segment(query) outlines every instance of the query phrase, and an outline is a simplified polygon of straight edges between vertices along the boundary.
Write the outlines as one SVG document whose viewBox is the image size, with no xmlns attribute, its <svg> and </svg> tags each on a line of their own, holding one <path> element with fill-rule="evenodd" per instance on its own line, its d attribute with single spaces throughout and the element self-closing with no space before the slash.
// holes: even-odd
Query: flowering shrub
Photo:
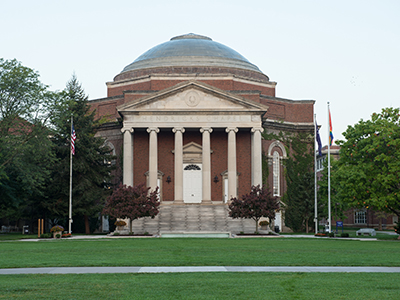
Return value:
<svg viewBox="0 0 400 300">
<path fill-rule="evenodd" d="M 63 227 L 59 225 L 57 225 L 53 226 L 50 230 L 50 232 L 53 232 L 64 231 L 64 228 Z"/>
<path fill-rule="evenodd" d="M 126 224 L 126 222 L 124 221 L 121 220 L 117 221 L 113 224 L 116 226 L 125 226 Z"/>
<path fill-rule="evenodd" d="M 269 225 L 269 222 L 267 221 L 263 221 L 259 222 L 260 227 L 261 226 L 265 226 Z"/>
<path fill-rule="evenodd" d="M 63 236 L 61 237 L 66 238 L 70 237 L 73 235 L 70 233 L 65 233 L 61 235 Z"/>
<path fill-rule="evenodd" d="M 316 233 L 315 236 L 326 236 L 326 234 L 324 233 Z"/>
</svg>

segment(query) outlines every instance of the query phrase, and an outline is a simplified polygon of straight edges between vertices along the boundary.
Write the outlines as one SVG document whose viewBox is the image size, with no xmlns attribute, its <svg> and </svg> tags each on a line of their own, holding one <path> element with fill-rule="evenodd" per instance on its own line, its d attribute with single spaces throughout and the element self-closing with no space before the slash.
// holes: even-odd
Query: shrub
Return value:
<svg viewBox="0 0 400 300">
<path fill-rule="evenodd" d="M 50 232 L 53 232 L 64 231 L 64 230 L 63 226 L 59 225 L 57 225 L 53 226 L 50 230 Z"/>
<path fill-rule="evenodd" d="M 56 234 L 56 238 L 61 238 L 61 234 Z"/>
<path fill-rule="evenodd" d="M 316 233 L 315 236 L 326 236 L 326 234 L 324 233 Z"/>
<path fill-rule="evenodd" d="M 263 226 L 268 226 L 269 224 L 269 222 L 265 220 L 258 223 L 260 224 L 258 225 Z"/>
<path fill-rule="evenodd" d="M 62 237 L 65 238 L 72 237 L 71 233 L 66 233 L 62 234 Z"/>
<path fill-rule="evenodd" d="M 119 236 L 121 234 L 118 232 L 114 232 L 113 236 L 114 235 L 115 236 Z"/>
<path fill-rule="evenodd" d="M 341 237 L 349 237 L 349 233 L 343 233 L 342 232 Z"/>
<path fill-rule="evenodd" d="M 327 235 L 330 237 L 335 237 L 335 233 L 333 232 L 331 232 Z"/>
<path fill-rule="evenodd" d="M 44 233 L 40 235 L 40 238 L 51 238 L 52 237 L 50 233 Z"/>
</svg>

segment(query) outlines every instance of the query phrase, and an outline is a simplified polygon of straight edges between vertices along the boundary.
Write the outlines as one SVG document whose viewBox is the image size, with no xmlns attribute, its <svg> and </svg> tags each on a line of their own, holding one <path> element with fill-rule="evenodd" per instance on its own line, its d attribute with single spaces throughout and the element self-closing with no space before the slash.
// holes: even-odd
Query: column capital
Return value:
<svg viewBox="0 0 400 300">
<path fill-rule="evenodd" d="M 154 132 L 159 133 L 160 129 L 157 127 L 151 127 L 147 128 L 147 130 L 148 134 L 149 133 L 153 131 L 156 131 Z"/>
<path fill-rule="evenodd" d="M 252 131 L 253 133 L 257 131 L 261 131 L 259 132 L 263 133 L 264 129 L 263 127 L 254 127 L 251 129 L 251 133 Z"/>
<path fill-rule="evenodd" d="M 228 134 L 230 131 L 234 131 L 236 133 L 240 130 L 236 127 L 229 127 L 225 130 Z"/>
<path fill-rule="evenodd" d="M 129 128 L 127 128 L 125 127 L 120 130 L 122 131 L 120 132 L 125 133 L 125 131 L 129 131 L 130 133 L 134 133 L 134 128 L 133 127 Z"/>
<path fill-rule="evenodd" d="M 200 129 L 201 134 L 202 133 L 206 131 L 208 131 L 210 133 L 214 132 L 213 131 L 213 129 L 209 127 L 203 127 L 201 128 Z"/>
<path fill-rule="evenodd" d="M 173 133 L 177 133 L 175 132 L 179 131 L 183 133 L 185 132 L 185 128 L 181 127 L 175 127 L 172 129 Z"/>
</svg>

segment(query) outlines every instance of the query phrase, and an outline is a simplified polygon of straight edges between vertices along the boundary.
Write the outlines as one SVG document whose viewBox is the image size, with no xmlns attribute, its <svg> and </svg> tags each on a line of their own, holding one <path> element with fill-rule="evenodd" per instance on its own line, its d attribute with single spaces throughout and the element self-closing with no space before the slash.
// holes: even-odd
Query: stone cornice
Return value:
<svg viewBox="0 0 400 300">
<path fill-rule="evenodd" d="M 313 131 L 314 129 L 314 124 L 311 122 L 297 122 L 299 123 L 294 122 L 290 122 L 273 120 L 269 120 L 265 119 L 264 121 L 263 119 L 263 127 L 267 129 L 279 130 L 300 131 Z"/>
</svg>

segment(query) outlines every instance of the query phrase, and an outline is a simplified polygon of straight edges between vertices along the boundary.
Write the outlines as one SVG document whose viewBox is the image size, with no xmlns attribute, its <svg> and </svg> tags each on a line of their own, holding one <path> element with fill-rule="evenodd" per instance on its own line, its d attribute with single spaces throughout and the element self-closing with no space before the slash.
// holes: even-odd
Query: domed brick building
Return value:
<svg viewBox="0 0 400 300">
<path fill-rule="evenodd" d="M 124 68 L 112 81 L 107 83 L 108 97 L 90 101 L 91 108 L 96 109 L 97 117 L 106 117 L 109 121 L 97 133 L 106 138 L 108 144 L 119 158 L 116 182 L 121 176 L 123 184 L 134 185 L 145 182 L 152 189 L 159 187 L 161 204 L 185 205 L 189 204 L 208 205 L 226 205 L 229 199 L 249 192 L 252 185 L 262 184 L 262 152 L 269 161 L 268 185 L 279 198 L 285 190 L 282 161 L 287 155 L 284 145 L 277 141 L 263 140 L 261 132 L 300 131 L 313 131 L 313 111 L 314 101 L 308 100 L 297 101 L 275 97 L 276 84 L 238 52 L 207 37 L 194 34 L 185 34 L 150 49 Z"/>
</svg>

